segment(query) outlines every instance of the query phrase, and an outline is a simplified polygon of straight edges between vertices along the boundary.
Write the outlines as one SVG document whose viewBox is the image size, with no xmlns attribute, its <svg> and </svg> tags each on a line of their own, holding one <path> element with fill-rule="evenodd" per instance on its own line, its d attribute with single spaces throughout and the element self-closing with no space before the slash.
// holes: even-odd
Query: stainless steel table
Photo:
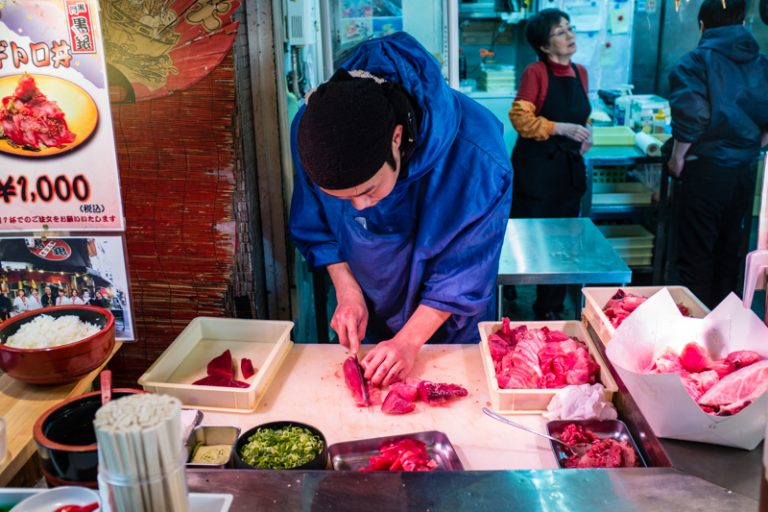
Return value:
<svg viewBox="0 0 768 512">
<path fill-rule="evenodd" d="M 632 272 L 589 218 L 566 218 L 562 219 L 509 219 L 507 226 L 500 261 L 497 281 L 498 285 L 550 284 L 616 284 L 623 285 L 631 281 Z M 501 312 L 501 290 L 499 290 L 497 312 Z"/>
</svg>

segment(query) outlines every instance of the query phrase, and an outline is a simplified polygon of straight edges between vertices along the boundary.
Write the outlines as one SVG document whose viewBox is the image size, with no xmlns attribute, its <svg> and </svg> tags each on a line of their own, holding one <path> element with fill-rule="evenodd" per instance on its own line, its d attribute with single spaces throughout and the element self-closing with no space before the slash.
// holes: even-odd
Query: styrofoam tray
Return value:
<svg viewBox="0 0 768 512">
<path fill-rule="evenodd" d="M 481 337 L 480 349 L 482 362 L 491 399 L 492 409 L 501 414 L 527 414 L 544 412 L 558 389 L 503 389 L 499 388 L 488 342 L 488 336 L 501 328 L 502 322 L 479 322 L 478 327 Z M 605 399 L 610 401 L 618 388 L 608 368 L 582 323 L 578 321 L 559 321 L 555 322 L 535 321 L 528 322 L 509 322 L 512 328 L 525 325 L 530 329 L 546 327 L 552 330 L 560 330 L 569 336 L 577 338 L 585 343 L 590 354 L 600 367 L 600 381 L 605 388 Z"/>
<path fill-rule="evenodd" d="M 227 412 L 248 412 L 255 409 L 293 344 L 289 336 L 294 322 L 201 317 L 192 320 L 174 341 L 138 380 L 146 391 L 171 395 L 180 399 L 185 406 Z M 239 374 L 239 362 L 244 357 L 250 358 L 258 372 L 246 381 L 250 385 L 246 388 L 192 385 L 193 382 L 205 376 L 207 363 L 227 349 L 231 351 L 237 369 L 236 376 L 237 380 L 244 380 Z"/>
<path fill-rule="evenodd" d="M 585 297 L 585 306 L 582 312 L 583 319 L 590 324 L 597 334 L 598 339 L 606 346 L 616 331 L 603 311 L 603 309 L 612 296 L 618 291 L 619 287 L 612 287 L 588 287 L 582 288 L 582 292 Z M 703 318 L 709 313 L 709 309 L 687 288 L 682 286 L 666 286 L 675 302 L 686 307 L 694 318 Z M 635 287 L 621 287 L 623 291 L 642 296 L 649 297 L 664 288 L 663 286 Z"/>
</svg>

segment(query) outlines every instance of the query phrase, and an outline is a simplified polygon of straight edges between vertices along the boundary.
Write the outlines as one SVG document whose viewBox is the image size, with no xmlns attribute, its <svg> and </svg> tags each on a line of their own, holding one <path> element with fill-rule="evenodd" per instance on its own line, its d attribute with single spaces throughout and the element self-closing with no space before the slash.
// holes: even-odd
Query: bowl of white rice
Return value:
<svg viewBox="0 0 768 512">
<path fill-rule="evenodd" d="M 0 324 L 0 370 L 21 381 L 37 384 L 60 384 L 73 382 L 83 375 L 99 367 L 107 358 L 114 347 L 115 339 L 114 318 L 110 311 L 96 306 L 74 305 L 65 305 L 29 311 L 16 316 Z"/>
</svg>

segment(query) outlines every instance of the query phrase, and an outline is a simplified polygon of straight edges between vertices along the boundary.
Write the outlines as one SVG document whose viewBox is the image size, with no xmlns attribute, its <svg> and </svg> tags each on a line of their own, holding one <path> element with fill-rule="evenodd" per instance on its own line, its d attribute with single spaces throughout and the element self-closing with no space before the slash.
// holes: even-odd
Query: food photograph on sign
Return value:
<svg viewBox="0 0 768 512">
<path fill-rule="evenodd" d="M 46 230 L 74 232 L 121 231 L 125 228 L 121 196 L 106 64 L 106 49 L 102 40 L 98 4 L 84 1 L 63 0 L 58 2 L 0 2 L 0 233 L 30 233 Z"/>
<path fill-rule="evenodd" d="M 75 84 L 59 77 L 25 73 L 0 78 L 0 152 L 29 157 L 52 156 L 74 149 L 82 145 L 94 133 L 98 120 L 98 111 L 95 103 L 88 93 Z"/>
<path fill-rule="evenodd" d="M 102 307 L 109 310 L 115 318 L 115 334 L 117 340 L 128 341 L 135 339 L 122 237 L 116 236 L 81 238 L 68 237 L 58 238 L 0 238 L 0 322 L 28 311 L 65 305 L 89 305 Z"/>
</svg>

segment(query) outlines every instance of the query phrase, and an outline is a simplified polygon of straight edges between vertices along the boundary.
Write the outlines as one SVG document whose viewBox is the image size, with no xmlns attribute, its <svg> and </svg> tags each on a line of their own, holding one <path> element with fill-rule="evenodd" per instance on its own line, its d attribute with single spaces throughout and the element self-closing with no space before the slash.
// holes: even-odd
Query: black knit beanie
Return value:
<svg viewBox="0 0 768 512">
<path fill-rule="evenodd" d="M 318 186 L 331 190 L 339 190 L 358 186 L 374 176 L 383 165 L 392 151 L 391 141 L 394 128 L 397 122 L 396 112 L 388 96 L 387 89 L 371 78 L 354 78 L 344 70 L 339 70 L 329 81 L 319 86 L 308 100 L 306 109 L 298 127 L 298 153 L 306 174 Z"/>
</svg>

